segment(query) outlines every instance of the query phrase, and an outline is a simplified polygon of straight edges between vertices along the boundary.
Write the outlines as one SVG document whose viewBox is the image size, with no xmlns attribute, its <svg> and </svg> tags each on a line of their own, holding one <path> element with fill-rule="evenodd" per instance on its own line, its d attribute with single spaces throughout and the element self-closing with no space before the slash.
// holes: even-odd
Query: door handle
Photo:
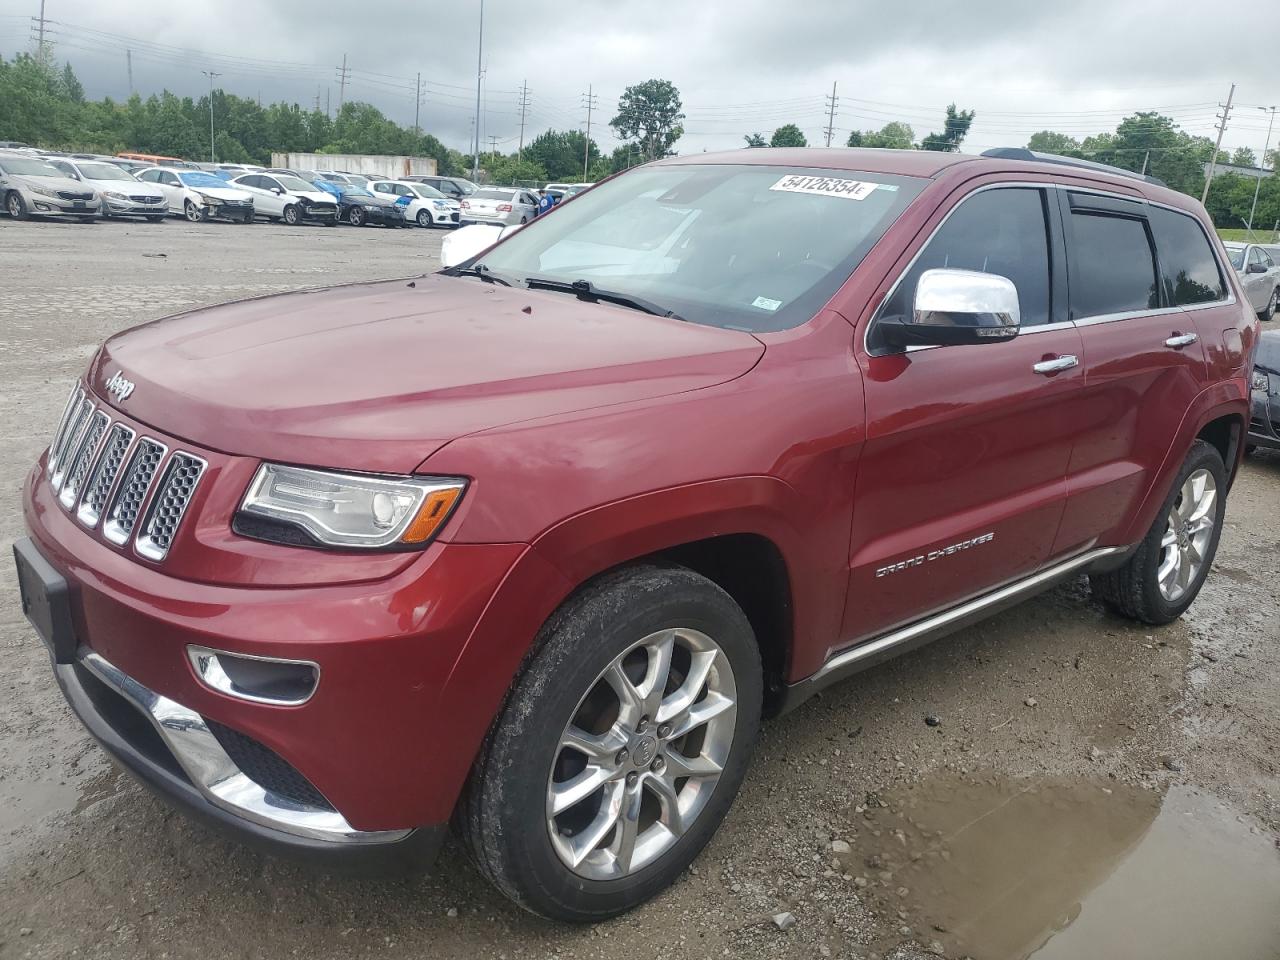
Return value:
<svg viewBox="0 0 1280 960">
<path fill-rule="evenodd" d="M 1192 333 L 1188 334 L 1181 334 L 1172 336 L 1164 341 L 1164 345 L 1170 348 L 1179 349 L 1197 342 L 1198 338 L 1197 334 Z"/>
<path fill-rule="evenodd" d="M 1078 357 L 1074 355 L 1063 355 L 1052 359 L 1039 362 L 1033 365 L 1033 371 L 1038 374 L 1047 375 L 1071 369 L 1079 365 Z"/>
</svg>

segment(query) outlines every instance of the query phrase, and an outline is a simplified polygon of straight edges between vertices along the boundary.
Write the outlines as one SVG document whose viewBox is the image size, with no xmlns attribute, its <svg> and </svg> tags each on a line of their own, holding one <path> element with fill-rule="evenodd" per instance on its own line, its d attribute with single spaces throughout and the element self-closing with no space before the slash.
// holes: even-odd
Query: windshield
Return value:
<svg viewBox="0 0 1280 960">
<path fill-rule="evenodd" d="M 444 194 L 432 187 L 424 184 L 413 184 L 413 189 L 419 196 L 429 199 L 446 199 Z"/>
<path fill-rule="evenodd" d="M 373 199 L 373 195 L 368 191 L 357 185 L 349 185 L 344 188 L 343 193 L 344 196 L 353 196 L 355 197 Z"/>
<path fill-rule="evenodd" d="M 182 172 L 177 174 L 181 181 L 188 186 L 198 188 L 227 187 L 227 181 L 221 178 L 205 172 Z"/>
<path fill-rule="evenodd" d="M 137 179 L 118 167 L 107 163 L 79 163 L 78 169 L 82 177 L 92 180 L 113 181 L 133 181 Z"/>
<path fill-rule="evenodd" d="M 465 195 L 469 196 L 476 193 L 479 189 L 475 184 L 469 181 L 460 179 L 454 179 L 450 181 Z"/>
<path fill-rule="evenodd" d="M 287 190 L 296 191 L 309 192 L 313 190 L 313 185 L 298 177 L 283 175 L 278 175 L 274 178 Z"/>
<path fill-rule="evenodd" d="M 1244 264 L 1245 248 L 1240 248 L 1228 247 L 1227 251 L 1232 267 L 1237 270 L 1243 270 Z"/>
<path fill-rule="evenodd" d="M 515 195 L 514 191 L 488 189 L 484 189 L 476 192 L 473 196 L 477 199 L 485 199 L 511 202 Z"/>
<path fill-rule="evenodd" d="M 0 157 L 0 167 L 9 174 L 31 176 L 56 177 L 65 177 L 65 174 L 43 161 L 29 158 L 13 157 Z"/>
<path fill-rule="evenodd" d="M 596 187 L 552 215 L 513 234 L 485 256 L 482 263 L 495 275 L 518 282 L 534 277 L 569 282 L 585 279 L 600 289 L 645 299 L 696 323 L 758 331 L 781 330 L 807 321 L 833 294 L 927 182 L 918 178 L 769 166 L 682 164 L 639 169 Z"/>
<path fill-rule="evenodd" d="M 370 182 L 370 178 L 357 174 L 350 174 L 344 174 L 350 182 L 357 184 L 363 185 Z"/>
</svg>

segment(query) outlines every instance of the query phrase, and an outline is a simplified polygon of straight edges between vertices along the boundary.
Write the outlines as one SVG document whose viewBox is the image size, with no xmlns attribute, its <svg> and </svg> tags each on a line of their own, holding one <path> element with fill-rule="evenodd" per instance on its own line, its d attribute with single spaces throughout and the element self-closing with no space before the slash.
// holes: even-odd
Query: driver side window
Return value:
<svg viewBox="0 0 1280 960">
<path fill-rule="evenodd" d="M 1037 188 L 1011 187 L 983 190 L 961 201 L 936 231 L 880 310 L 881 316 L 909 316 L 913 309 L 917 282 L 926 270 L 937 268 L 963 269 L 1004 276 L 1017 288 L 1022 327 L 1049 323 L 1051 290 L 1048 233 L 1044 191 Z"/>
</svg>

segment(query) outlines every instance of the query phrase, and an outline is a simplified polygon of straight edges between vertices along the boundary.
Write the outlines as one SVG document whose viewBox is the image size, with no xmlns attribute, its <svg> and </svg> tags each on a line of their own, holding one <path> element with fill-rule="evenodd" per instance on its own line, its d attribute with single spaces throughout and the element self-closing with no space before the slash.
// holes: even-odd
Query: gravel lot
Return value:
<svg viewBox="0 0 1280 960">
<path fill-rule="evenodd" d="M 1182 622 L 1152 631 L 1109 616 L 1077 582 L 837 687 L 764 729 L 752 772 L 727 823 L 687 876 L 657 900 L 625 918 L 589 928 L 560 927 L 524 914 L 488 887 L 451 843 L 433 875 L 378 879 L 326 876 L 246 850 L 173 813 L 113 767 L 62 704 L 43 649 L 21 616 L 11 564 L 0 561 L 0 957 L 338 958 L 693 957 L 1025 957 L 1045 945 L 1041 956 L 1206 957 L 1275 960 L 1280 933 L 1280 455 L 1261 455 L 1247 462 L 1231 496 L 1218 562 L 1199 600 Z M 195 305 L 341 281 L 410 275 L 434 268 L 441 234 L 428 231 L 215 224 L 22 224 L 0 219 L 4 296 L 0 300 L 0 537 L 6 545 L 21 534 L 20 481 L 51 435 L 67 389 L 102 339 L 118 329 Z"/>
</svg>

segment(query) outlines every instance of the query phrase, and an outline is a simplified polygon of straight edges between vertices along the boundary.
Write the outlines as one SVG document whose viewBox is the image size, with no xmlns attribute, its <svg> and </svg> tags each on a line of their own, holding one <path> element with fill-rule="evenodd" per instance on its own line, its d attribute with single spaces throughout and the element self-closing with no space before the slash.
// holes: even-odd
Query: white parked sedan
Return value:
<svg viewBox="0 0 1280 960">
<path fill-rule="evenodd" d="M 142 183 L 129 173 L 114 164 L 102 161 L 51 158 L 46 162 L 71 178 L 97 190 L 102 198 L 101 216 L 105 218 L 131 216 L 145 217 L 153 222 L 163 222 L 167 215 L 164 193 L 155 185 Z"/>
<path fill-rule="evenodd" d="M 338 205 L 331 194 L 294 175 L 279 173 L 248 173 L 232 179 L 231 184 L 244 190 L 252 195 L 256 215 L 294 225 L 303 222 L 317 222 L 330 226 L 337 225 Z"/>
<path fill-rule="evenodd" d="M 483 223 L 504 225 L 527 223 L 537 215 L 537 201 L 532 194 L 525 190 L 496 188 L 481 188 L 461 201 L 461 223 Z"/>
<path fill-rule="evenodd" d="M 405 218 L 423 228 L 435 226 L 453 227 L 458 224 L 460 217 L 460 205 L 458 201 L 449 199 L 440 192 L 424 184 L 406 181 L 374 180 L 366 188 L 378 195 L 394 198 L 404 208 Z"/>
<path fill-rule="evenodd" d="M 157 185 L 165 195 L 170 213 L 183 216 L 192 223 L 212 218 L 221 218 L 249 224 L 254 220 L 254 197 L 246 191 L 230 186 L 228 182 L 205 171 L 152 167 L 138 172 L 136 176 L 141 181 Z"/>
</svg>

